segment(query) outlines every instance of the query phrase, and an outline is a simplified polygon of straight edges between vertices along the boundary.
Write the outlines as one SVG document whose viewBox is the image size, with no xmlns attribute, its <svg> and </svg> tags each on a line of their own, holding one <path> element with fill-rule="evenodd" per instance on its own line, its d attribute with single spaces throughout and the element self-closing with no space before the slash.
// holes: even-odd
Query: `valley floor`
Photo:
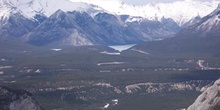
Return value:
<svg viewBox="0 0 220 110">
<path fill-rule="evenodd" d="M 16 89 L 23 89 L 32 93 L 41 106 L 47 110 L 101 110 L 105 109 L 110 110 L 162 110 L 178 110 L 182 108 L 187 108 L 195 100 L 198 95 L 220 77 L 219 64 L 219 57 L 197 57 L 193 58 L 185 57 L 157 57 L 142 53 L 138 51 L 132 51 L 135 53 L 122 53 L 115 55 L 104 54 L 101 52 L 106 51 L 110 53 L 115 51 L 108 48 L 91 46 L 89 47 L 68 48 L 56 50 L 46 49 L 48 50 L 36 49 L 18 51 L 12 50 L 9 55 L 1 51 L 0 62 L 0 86 L 10 87 Z M 208 63 L 209 66 L 204 66 Z"/>
</svg>

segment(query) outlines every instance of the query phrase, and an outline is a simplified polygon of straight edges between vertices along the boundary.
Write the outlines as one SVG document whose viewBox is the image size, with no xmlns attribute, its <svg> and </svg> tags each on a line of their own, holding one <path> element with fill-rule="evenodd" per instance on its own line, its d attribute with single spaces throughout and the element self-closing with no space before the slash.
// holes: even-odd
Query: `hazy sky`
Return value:
<svg viewBox="0 0 220 110">
<path fill-rule="evenodd" d="M 183 1 L 181 0 L 124 0 L 125 3 L 130 4 L 139 5 L 143 5 L 150 2 L 168 2 L 179 1 Z M 196 0 L 199 1 L 213 1 L 211 0 Z M 220 1 L 220 0 L 216 0 L 216 1 Z"/>
</svg>

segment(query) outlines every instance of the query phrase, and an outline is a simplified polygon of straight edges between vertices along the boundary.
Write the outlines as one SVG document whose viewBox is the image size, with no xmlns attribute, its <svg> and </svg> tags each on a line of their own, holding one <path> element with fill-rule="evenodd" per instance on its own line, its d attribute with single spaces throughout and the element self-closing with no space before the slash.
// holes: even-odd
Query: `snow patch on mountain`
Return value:
<svg viewBox="0 0 220 110">
<path fill-rule="evenodd" d="M 129 16 L 127 20 L 124 22 L 136 22 L 140 23 L 145 19 L 142 17 Z"/>
<path fill-rule="evenodd" d="M 86 36 L 79 32 L 75 29 L 76 30 L 73 30 L 72 34 L 70 36 L 63 40 L 64 43 L 68 45 L 80 46 L 85 45 L 93 45 L 93 44 L 90 40 L 86 38 Z"/>
</svg>

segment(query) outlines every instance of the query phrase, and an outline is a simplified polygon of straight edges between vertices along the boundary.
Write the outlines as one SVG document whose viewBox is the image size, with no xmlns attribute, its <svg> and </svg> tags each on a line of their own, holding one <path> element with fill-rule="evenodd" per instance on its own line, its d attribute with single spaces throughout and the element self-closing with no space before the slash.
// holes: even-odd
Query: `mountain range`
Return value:
<svg viewBox="0 0 220 110">
<path fill-rule="evenodd" d="M 154 4 L 143 6 L 133 6 L 127 5 L 122 2 L 116 1 L 110 1 L 115 2 L 114 6 L 111 10 L 104 6 L 102 2 L 95 1 L 91 4 L 87 4 L 92 1 L 77 1 L 61 0 L 57 0 L 56 3 L 51 0 L 5 0 L 0 1 L 0 37 L 4 39 L 14 39 L 40 46 L 45 45 L 72 45 L 76 46 L 85 45 L 111 45 L 134 44 L 146 41 L 159 40 L 172 37 L 182 28 L 186 25 L 188 25 L 197 18 L 199 19 L 203 14 L 204 16 L 204 11 L 201 11 L 201 15 L 197 13 L 192 16 L 188 16 L 187 19 L 181 21 L 177 21 L 176 17 L 168 16 L 163 15 L 162 11 L 162 6 L 169 6 L 172 4 Z M 145 15 L 147 14 L 141 12 L 144 10 L 151 10 L 153 9 L 159 9 L 161 13 L 155 14 L 153 18 Z M 201 8 L 206 8 L 207 12 L 213 8 L 216 4 L 216 2 L 205 3 L 201 4 Z M 138 15 L 132 14 L 131 9 L 137 9 Z M 120 11 L 119 11 L 114 7 L 120 7 Z M 178 2 L 173 4 L 175 7 Z M 184 1 L 187 3 L 190 1 Z M 169 9 L 165 10 L 169 12 Z M 197 12 L 195 9 L 193 12 Z M 174 12 L 178 14 L 178 11 Z M 162 17 L 158 17 L 159 14 Z M 152 9 L 147 9 L 151 7 Z M 180 14 L 184 15 L 183 13 Z"/>
<path fill-rule="evenodd" d="M 87 3 L 96 5 L 101 7 L 106 10 L 107 10 L 112 13 L 119 15 L 124 15 L 139 16 L 145 18 L 149 20 L 156 20 L 160 21 L 164 18 L 168 19 L 169 18 L 173 19 L 179 26 L 185 26 L 183 25 L 198 16 L 203 17 L 212 12 L 217 6 L 219 2 L 220 1 L 216 1 L 212 0 L 204 2 L 205 1 L 193 0 L 184 0 L 172 2 L 165 3 L 161 2 L 157 2 L 153 1 L 149 3 L 141 5 L 131 5 L 126 3 L 122 0 L 71 0 L 69 1 L 74 1 Z"/>
<path fill-rule="evenodd" d="M 154 55 L 167 55 L 171 56 L 180 55 L 184 55 L 188 54 L 189 55 L 204 56 L 208 55 L 209 56 L 215 56 L 215 57 L 220 55 L 219 47 L 220 47 L 219 39 L 220 41 L 219 32 L 219 27 L 220 27 L 219 23 L 220 17 L 219 19 L 220 13 L 220 6 L 218 6 L 215 10 L 206 16 L 190 24 L 177 33 L 174 38 L 166 39 L 161 41 L 157 41 L 144 43 L 137 45 L 131 49 L 130 50 L 138 49 L 139 50 L 145 51 Z"/>
</svg>

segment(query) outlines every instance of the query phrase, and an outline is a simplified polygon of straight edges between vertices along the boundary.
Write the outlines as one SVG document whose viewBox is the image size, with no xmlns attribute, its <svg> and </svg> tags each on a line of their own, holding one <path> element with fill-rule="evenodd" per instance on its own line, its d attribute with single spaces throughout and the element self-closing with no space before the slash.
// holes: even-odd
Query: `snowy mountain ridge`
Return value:
<svg viewBox="0 0 220 110">
<path fill-rule="evenodd" d="M 197 31 L 201 30 L 205 32 L 211 31 L 217 29 L 220 24 L 220 4 L 219 4 L 217 9 L 212 12 L 212 13 L 207 16 L 207 18 L 210 18 L 206 20 L 202 23 L 202 24 L 198 26 Z"/>
<path fill-rule="evenodd" d="M 217 6 L 219 2 L 220 1 L 211 0 L 213 1 L 202 1 L 190 0 L 178 1 L 171 3 L 149 3 L 145 5 L 139 6 L 126 4 L 121 0 L 104 0 L 106 1 L 100 0 L 71 0 L 69 1 L 78 2 L 83 2 L 96 5 L 101 7 L 108 11 L 118 15 L 125 15 L 138 16 L 146 18 L 149 20 L 156 20 L 161 21 L 162 18 L 170 18 L 172 19 L 180 26 L 184 25 L 186 23 L 192 19 L 198 16 L 203 17 L 212 12 Z"/>
<path fill-rule="evenodd" d="M 220 33 L 219 31 L 220 27 L 219 28 L 220 24 L 220 3 L 217 8 L 211 13 L 204 17 L 198 21 L 191 24 L 186 27 L 179 32 L 178 35 L 187 37 L 186 36 L 190 37 L 194 36 L 201 37 L 214 37 L 218 38 L 218 37 Z"/>
<path fill-rule="evenodd" d="M 203 17 L 212 12 L 217 6 L 219 2 L 214 0 L 208 2 L 191 0 L 178 1 L 171 3 L 150 3 L 140 6 L 126 4 L 121 0 L 56 0 L 56 3 L 52 0 L 1 0 L 0 3 L 0 16 L 6 17 L 9 15 L 5 13 L 7 13 L 12 11 L 13 10 L 20 11 L 26 16 L 29 18 L 33 18 L 37 14 L 42 14 L 48 17 L 58 10 L 60 9 L 61 10 L 66 12 L 69 11 L 74 11 L 86 12 L 93 16 L 100 12 L 107 12 L 112 14 L 121 15 L 139 16 L 149 20 L 153 20 L 160 21 L 165 18 L 165 19 L 170 18 L 174 20 L 179 26 L 183 26 L 186 23 L 198 16 Z M 135 20 L 139 21 L 141 19 L 137 19 Z M 133 22 L 135 19 L 132 20 Z"/>
<path fill-rule="evenodd" d="M 58 10 L 60 9 L 61 10 L 66 12 L 69 11 L 75 11 L 86 12 L 92 15 L 97 13 L 100 12 L 105 12 L 103 9 L 97 6 L 92 5 L 85 3 L 75 2 L 71 2 L 67 0 L 56 0 L 56 2 L 53 1 L 55 0 L 4 0 L 0 1 L 0 16 L 7 16 L 6 13 L 10 13 L 10 12 L 15 10 L 24 13 L 22 14 L 28 18 L 35 18 L 33 17 L 37 14 L 42 14 L 48 17 L 50 16 Z"/>
</svg>

